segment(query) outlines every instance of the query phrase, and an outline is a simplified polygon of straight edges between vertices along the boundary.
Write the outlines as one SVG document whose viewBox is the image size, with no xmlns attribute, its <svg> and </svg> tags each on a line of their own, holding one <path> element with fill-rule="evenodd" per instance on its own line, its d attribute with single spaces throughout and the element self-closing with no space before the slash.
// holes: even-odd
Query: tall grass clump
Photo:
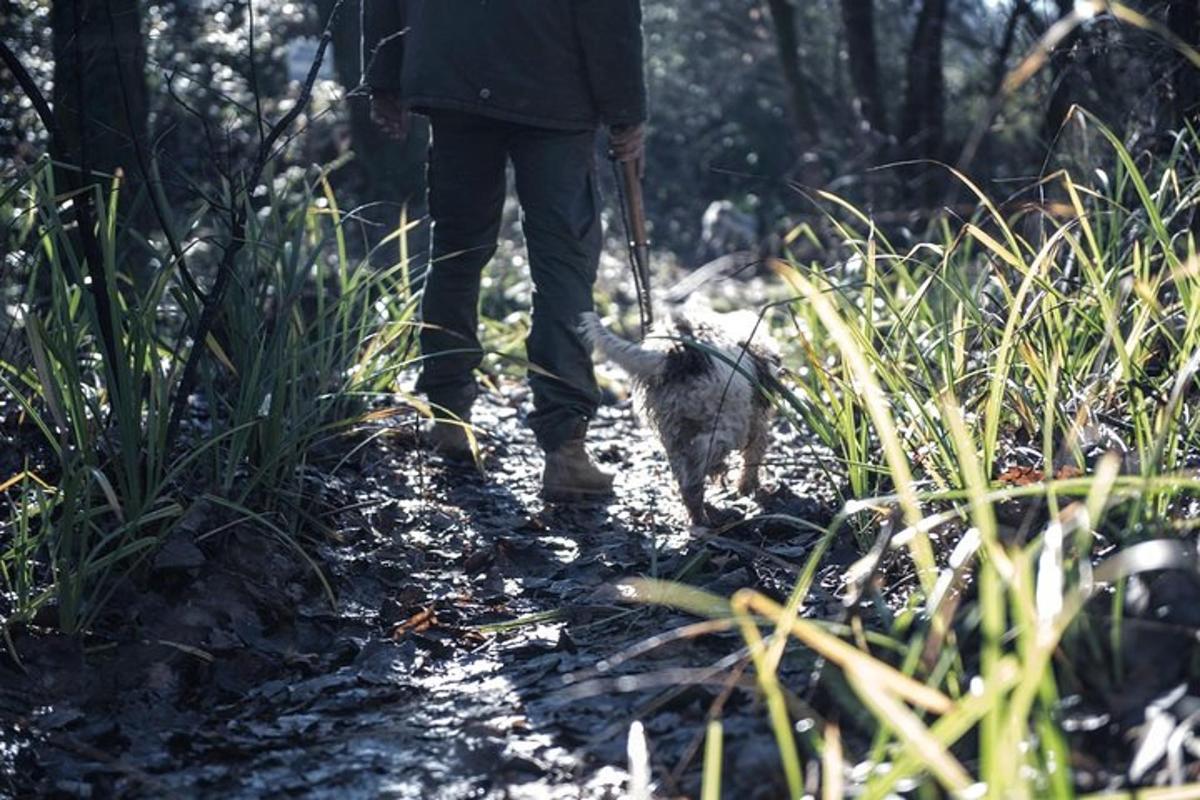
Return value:
<svg viewBox="0 0 1200 800">
<path fill-rule="evenodd" d="M 1032 202 L 998 204 L 962 174 L 956 177 L 977 202 L 974 215 L 942 220 L 938 240 L 900 249 L 862 212 L 830 193 L 817 198 L 843 257 L 836 264 L 780 261 L 776 271 L 794 292 L 778 331 L 791 339 L 788 386 L 776 389 L 777 406 L 818 440 L 844 506 L 812 553 L 790 596 L 783 604 L 747 589 L 726 600 L 680 584 L 639 581 L 629 587 L 638 598 L 725 619 L 742 633 L 777 741 L 791 797 L 813 791 L 814 769 L 828 792 L 852 785 L 860 796 L 1077 797 L 1071 738 L 1062 725 L 1063 698 L 1084 696 L 1100 704 L 1127 691 L 1124 662 L 1139 655 L 1121 644 L 1130 630 L 1122 602 L 1124 582 L 1143 571 L 1191 568 L 1183 538 L 1194 528 L 1200 457 L 1196 397 L 1200 350 L 1200 261 L 1190 223 L 1197 194 L 1195 136 L 1182 136 L 1168 157 L 1134 156 L 1111 131 L 1081 113 L 1077 121 L 1114 156 L 1106 171 L 1056 171 L 1034 187 Z M 837 619 L 815 619 L 805 610 L 815 576 L 835 538 L 852 533 L 877 545 L 843 574 L 846 607 Z M 798 647 L 820 659 L 819 683 L 828 688 L 829 720 L 794 700 L 803 687 L 786 687 L 779 666 Z M 1130 768 L 1126 780 L 1136 783 L 1148 773 Z"/>
<path fill-rule="evenodd" d="M 197 502 L 225 508 L 293 547 L 312 521 L 304 510 L 314 491 L 304 472 L 315 447 L 386 413 L 369 409 L 369 401 L 388 395 L 406 363 L 415 303 L 404 262 L 381 268 L 348 255 L 345 222 L 323 172 L 292 171 L 276 180 L 270 174 L 256 197 L 229 190 L 224 202 L 246 204 L 246 236 L 211 333 L 194 343 L 190 337 L 202 303 L 177 276 L 177 252 L 146 242 L 158 267 L 148 287 L 139 292 L 123 272 L 117 246 L 119 179 L 94 205 L 104 213 L 96 234 L 103 252 L 106 296 L 120 318 L 108 345 L 89 285 L 82 275 L 73 224 L 65 223 L 48 158 L 2 193 L 24 272 L 8 290 L 19 291 L 17 331 L 0 359 L 0 389 L 29 449 L 21 475 L 0 477 L 4 503 L 0 516 L 0 622 L 6 627 L 31 620 L 48 602 L 54 604 L 62 630 L 87 629 L 119 580 L 155 549 Z M 193 256 L 222 231 L 210 209 L 201 206 L 172 232 Z M 192 348 L 202 348 L 198 382 L 187 395 L 181 434 L 172 441 L 169 417 L 182 391 L 181 377 Z M 407 233 L 402 224 L 389 241 Z"/>
</svg>

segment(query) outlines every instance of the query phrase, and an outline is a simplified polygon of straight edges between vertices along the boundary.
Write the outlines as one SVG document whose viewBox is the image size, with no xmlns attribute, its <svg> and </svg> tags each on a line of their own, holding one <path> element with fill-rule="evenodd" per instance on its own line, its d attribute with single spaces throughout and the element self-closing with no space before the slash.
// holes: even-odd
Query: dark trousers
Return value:
<svg viewBox="0 0 1200 800">
<path fill-rule="evenodd" d="M 593 290 L 602 243 L 600 205 L 596 188 L 595 132 L 549 130 L 462 113 L 438 112 L 431 116 L 432 140 L 428 179 L 430 212 L 433 222 L 431 263 L 426 277 L 422 310 L 422 371 L 416 387 L 434 403 L 462 416 L 477 394 L 473 373 L 484 355 L 477 335 L 481 273 L 496 251 L 506 190 L 506 164 L 513 163 L 534 288 L 531 331 L 526 343 L 534 410 L 528 421 L 542 447 L 551 450 L 579 434 L 598 406 L 599 396 L 590 355 L 576 330 L 581 313 L 593 309 Z"/>
</svg>

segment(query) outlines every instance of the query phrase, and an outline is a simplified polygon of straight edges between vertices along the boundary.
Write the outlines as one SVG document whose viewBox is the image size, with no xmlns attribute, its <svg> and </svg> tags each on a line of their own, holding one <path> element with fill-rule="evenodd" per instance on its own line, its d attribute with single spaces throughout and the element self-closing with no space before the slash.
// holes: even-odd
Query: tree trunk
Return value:
<svg viewBox="0 0 1200 800">
<path fill-rule="evenodd" d="M 850 72 L 859 112 L 872 129 L 885 134 L 888 129 L 885 108 L 880 96 L 878 56 L 874 19 L 874 0 L 842 0 L 841 7 L 845 29 Z"/>
<path fill-rule="evenodd" d="M 941 159 L 944 140 L 944 103 L 943 44 L 947 0 L 924 0 L 918 15 L 917 23 L 907 61 L 907 77 L 905 101 L 900 127 L 900 145 L 910 159 Z M 938 183 L 934 180 L 929 165 L 918 164 L 906 171 L 911 190 L 928 204 L 937 202 Z"/>
<path fill-rule="evenodd" d="M 132 229 L 144 233 L 151 227 L 150 208 L 142 193 L 135 141 L 145 146 L 148 138 L 148 105 L 145 72 L 146 54 L 139 0 L 54 0 L 51 10 L 54 69 L 53 108 L 62 139 L 62 150 L 70 165 L 102 187 L 106 200 L 113 175 L 120 171 L 124 177 L 117 215 L 124 230 Z M 118 256 L 143 286 L 147 256 L 133 237 L 123 237 L 117 248 Z M 72 181 L 64 180 L 60 169 L 59 186 L 70 186 Z"/>
<path fill-rule="evenodd" d="M 1053 82 L 1052 92 L 1047 104 L 1047 109 L 1043 124 L 1043 136 L 1048 141 L 1052 141 L 1056 138 L 1072 107 L 1079 100 L 1080 89 L 1076 72 L 1073 53 L 1081 38 L 1080 28 L 1076 27 L 1059 44 L 1051 54 L 1049 60 Z M 1074 0 L 1055 0 L 1060 19 L 1072 14 L 1074 10 Z"/>
<path fill-rule="evenodd" d="M 360 85 L 360 22 L 356 4 L 348 5 L 339 16 L 333 32 L 333 64 L 339 82 L 345 89 L 351 144 L 355 157 L 346 172 L 364 193 L 363 200 L 369 205 L 358 214 L 367 224 L 362 227 L 368 247 L 374 248 L 381 240 L 395 232 L 406 208 L 409 221 L 422 220 L 426 213 L 425 157 L 428 145 L 428 127 L 416 118 L 404 143 L 399 143 L 385 136 L 370 118 L 370 100 L 363 91 L 354 91 Z M 408 234 L 407 245 L 415 271 L 419 272 L 427 259 L 428 227 L 425 223 Z M 383 266 L 397 263 L 400 251 L 398 242 L 376 252 L 375 262 Z M 335 0 L 317 0 L 321 20 L 327 19 L 335 4 Z"/>
<path fill-rule="evenodd" d="M 906 93 L 901 128 L 901 140 L 913 157 L 939 157 L 944 135 L 944 98 L 943 45 L 946 10 L 946 0 L 924 0 L 921 8 L 908 57 Z"/>
<path fill-rule="evenodd" d="M 795 8 L 791 0 L 766 0 L 772 21 L 784 79 L 787 86 L 796 126 L 797 138 L 803 147 L 809 147 L 818 140 L 819 126 L 812 106 L 800 57 Z"/>
<path fill-rule="evenodd" d="M 1181 55 L 1172 52 L 1172 119 L 1174 128 L 1181 128 L 1190 123 L 1194 125 L 1200 121 L 1200 70 Z M 1200 0 L 1171 0 L 1168 9 L 1168 25 L 1171 31 L 1190 47 L 1200 46 Z"/>
</svg>

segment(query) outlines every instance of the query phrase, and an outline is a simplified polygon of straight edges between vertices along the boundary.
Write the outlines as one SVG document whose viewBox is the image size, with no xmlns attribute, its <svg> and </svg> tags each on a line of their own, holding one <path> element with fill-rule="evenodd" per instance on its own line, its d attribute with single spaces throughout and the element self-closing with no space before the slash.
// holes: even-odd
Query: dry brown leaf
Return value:
<svg viewBox="0 0 1200 800">
<path fill-rule="evenodd" d="M 1026 486 L 1043 481 L 1045 477 L 1043 470 L 1026 466 L 1017 465 L 1008 468 L 997 477 L 997 482 L 1012 486 Z"/>
<path fill-rule="evenodd" d="M 438 623 L 433 605 L 413 614 L 409 619 L 394 626 L 391 633 L 393 639 L 399 640 L 409 633 L 424 633 Z"/>
</svg>

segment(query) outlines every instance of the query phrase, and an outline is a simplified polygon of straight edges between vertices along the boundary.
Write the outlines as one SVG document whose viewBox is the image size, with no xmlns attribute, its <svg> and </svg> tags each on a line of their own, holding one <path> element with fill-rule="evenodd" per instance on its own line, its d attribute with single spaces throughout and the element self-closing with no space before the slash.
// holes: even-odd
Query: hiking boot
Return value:
<svg viewBox="0 0 1200 800">
<path fill-rule="evenodd" d="M 473 383 L 460 389 L 452 391 L 440 391 L 435 395 L 429 395 L 434 420 L 424 429 L 425 444 L 444 459 L 455 462 L 471 462 L 476 460 L 476 448 L 472 448 L 472 437 L 468 435 L 472 406 L 477 392 Z"/>
<path fill-rule="evenodd" d="M 598 469 L 588 455 L 584 445 L 584 439 L 581 435 L 569 440 L 554 451 L 546 453 L 543 479 L 542 498 L 548 502 L 559 503 L 584 502 L 612 495 L 613 476 Z"/>
<path fill-rule="evenodd" d="M 428 428 L 425 435 L 426 441 L 430 449 L 449 461 L 464 462 L 474 461 L 474 454 L 466 429 L 469 423 L 437 419 Z"/>
</svg>

